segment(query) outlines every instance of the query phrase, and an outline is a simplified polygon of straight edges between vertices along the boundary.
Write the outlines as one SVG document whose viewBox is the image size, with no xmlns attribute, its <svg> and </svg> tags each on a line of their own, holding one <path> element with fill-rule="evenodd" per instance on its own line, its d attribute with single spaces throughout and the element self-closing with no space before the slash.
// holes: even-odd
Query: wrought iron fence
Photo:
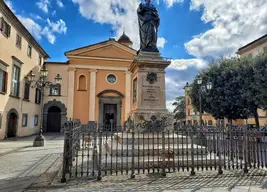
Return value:
<svg viewBox="0 0 267 192">
<path fill-rule="evenodd" d="M 159 173 L 164 176 L 169 172 L 189 171 L 193 176 L 198 171 L 211 170 L 218 171 L 218 174 L 223 174 L 223 170 L 242 170 L 246 173 L 253 169 L 267 168 L 267 131 L 250 130 L 245 127 L 227 130 L 221 127 L 209 129 L 203 128 L 185 127 L 174 130 L 168 129 L 147 132 L 145 131 L 132 131 L 123 127 L 112 127 L 100 126 L 93 122 L 83 125 L 77 120 L 66 122 L 64 129 L 65 134 L 63 164 L 62 175 L 62 182 L 75 177 L 92 177 L 100 180 L 102 176 L 124 174 L 128 175 L 133 179 L 136 174 L 153 173 Z"/>
</svg>

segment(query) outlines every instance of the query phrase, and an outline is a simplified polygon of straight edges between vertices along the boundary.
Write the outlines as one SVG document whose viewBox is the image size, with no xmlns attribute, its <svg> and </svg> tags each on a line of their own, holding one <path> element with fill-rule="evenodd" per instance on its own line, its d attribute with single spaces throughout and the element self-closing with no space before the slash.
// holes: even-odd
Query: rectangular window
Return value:
<svg viewBox="0 0 267 192">
<path fill-rule="evenodd" d="M 0 112 L 0 130 L 2 127 L 2 122 L 3 114 L 4 113 Z"/>
<path fill-rule="evenodd" d="M 42 58 L 43 57 L 39 56 L 39 62 L 38 63 L 40 67 L 42 64 Z"/>
<path fill-rule="evenodd" d="M 135 104 L 137 100 L 137 79 L 138 78 L 134 79 L 133 84 L 133 104 Z"/>
<path fill-rule="evenodd" d="M 6 93 L 6 87 L 7 81 L 6 83 L 7 77 L 7 73 L 0 68 L 0 92 L 5 93 Z"/>
<path fill-rule="evenodd" d="M 190 109 L 188 109 L 188 116 L 192 115 L 190 113 Z"/>
<path fill-rule="evenodd" d="M 35 115 L 34 118 L 34 126 L 38 126 L 38 115 Z"/>
<path fill-rule="evenodd" d="M 36 104 L 40 104 L 41 102 L 41 90 L 37 88 L 36 89 L 35 102 Z"/>
<path fill-rule="evenodd" d="M 12 84 L 11 95 L 19 97 L 19 85 L 20 71 L 20 67 L 18 67 L 18 66 L 14 64 L 13 67 L 12 80 Z"/>
<path fill-rule="evenodd" d="M 267 47 L 264 47 L 264 53 L 266 53 L 267 55 Z"/>
<path fill-rule="evenodd" d="M 22 127 L 27 127 L 28 119 L 28 114 L 22 114 Z"/>
<path fill-rule="evenodd" d="M 0 30 L 4 36 L 9 37 L 10 37 L 11 26 L 3 19 L 5 18 L 1 18 L 0 23 Z"/>
<path fill-rule="evenodd" d="M 24 93 L 24 98 L 25 100 L 29 100 L 30 90 L 30 83 L 26 78 L 25 80 Z"/>
<path fill-rule="evenodd" d="M 22 37 L 18 34 L 17 33 L 16 40 L 16 46 L 19 48 L 21 48 L 22 41 Z"/>
<path fill-rule="evenodd" d="M 188 105 L 190 105 L 190 98 L 188 98 Z"/>
<path fill-rule="evenodd" d="M 50 96 L 60 96 L 61 94 L 61 85 L 59 84 L 54 84 L 56 85 L 52 85 L 50 88 Z"/>
<path fill-rule="evenodd" d="M 27 54 L 30 58 L 32 55 L 32 48 L 29 44 L 28 46 Z"/>
</svg>

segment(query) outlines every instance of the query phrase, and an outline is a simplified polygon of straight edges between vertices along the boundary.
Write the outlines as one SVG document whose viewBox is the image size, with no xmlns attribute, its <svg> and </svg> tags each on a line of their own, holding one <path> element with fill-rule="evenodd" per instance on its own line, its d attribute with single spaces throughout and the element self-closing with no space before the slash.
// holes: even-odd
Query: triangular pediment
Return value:
<svg viewBox="0 0 267 192">
<path fill-rule="evenodd" d="M 100 43 L 84 47 L 73 50 L 65 53 L 67 57 L 75 56 L 76 57 L 89 57 L 108 58 L 127 59 L 133 59 L 136 54 L 136 52 L 135 50 L 131 48 L 126 46 L 119 43 L 114 40 L 108 40 L 110 41 L 105 41 Z"/>
</svg>

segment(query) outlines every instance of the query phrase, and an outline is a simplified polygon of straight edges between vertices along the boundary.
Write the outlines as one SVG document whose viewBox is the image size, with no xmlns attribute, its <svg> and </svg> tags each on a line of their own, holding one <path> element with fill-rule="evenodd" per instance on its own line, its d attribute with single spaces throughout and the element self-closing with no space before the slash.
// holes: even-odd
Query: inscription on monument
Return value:
<svg viewBox="0 0 267 192">
<path fill-rule="evenodd" d="M 160 105 L 160 86 L 143 86 L 143 95 L 142 100 L 144 105 L 156 105 L 154 106 Z"/>
</svg>

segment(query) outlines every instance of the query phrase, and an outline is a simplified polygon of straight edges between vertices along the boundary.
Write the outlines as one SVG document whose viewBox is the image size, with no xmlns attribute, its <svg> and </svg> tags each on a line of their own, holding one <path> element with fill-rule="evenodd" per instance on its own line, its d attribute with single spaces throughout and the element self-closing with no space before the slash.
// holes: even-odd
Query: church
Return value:
<svg viewBox="0 0 267 192">
<path fill-rule="evenodd" d="M 137 85 L 132 80 L 133 78 L 129 68 L 138 52 L 131 47 L 133 43 L 124 32 L 117 41 L 111 37 L 109 40 L 67 51 L 65 55 L 67 58 L 67 62 L 45 62 L 45 65 L 49 72 L 48 79 L 52 79 L 58 72 L 63 79 L 62 85 L 55 85 L 45 93 L 43 114 L 44 116 L 44 131 L 51 132 L 61 131 L 60 128 L 66 119 L 80 119 L 83 124 L 90 122 L 96 122 L 100 124 L 114 124 L 117 126 L 123 125 L 134 106 L 133 104 L 136 99 L 136 93 Z"/>
</svg>

